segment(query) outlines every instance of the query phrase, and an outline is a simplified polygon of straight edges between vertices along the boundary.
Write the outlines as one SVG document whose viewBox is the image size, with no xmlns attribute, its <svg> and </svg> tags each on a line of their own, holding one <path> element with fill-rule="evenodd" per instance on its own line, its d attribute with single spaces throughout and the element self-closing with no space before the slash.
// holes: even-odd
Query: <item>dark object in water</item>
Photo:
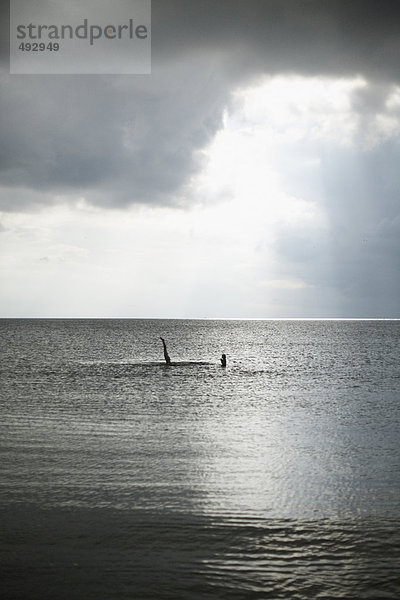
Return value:
<svg viewBox="0 0 400 600">
<path fill-rule="evenodd" d="M 221 365 L 222 367 L 226 367 L 226 354 L 222 354 L 222 356 L 220 360 L 221 361 Z"/>
<path fill-rule="evenodd" d="M 167 364 L 171 364 L 171 360 L 168 354 L 166 344 L 164 338 L 160 337 L 161 341 L 162 339 L 164 353 L 164 357 Z"/>
</svg>

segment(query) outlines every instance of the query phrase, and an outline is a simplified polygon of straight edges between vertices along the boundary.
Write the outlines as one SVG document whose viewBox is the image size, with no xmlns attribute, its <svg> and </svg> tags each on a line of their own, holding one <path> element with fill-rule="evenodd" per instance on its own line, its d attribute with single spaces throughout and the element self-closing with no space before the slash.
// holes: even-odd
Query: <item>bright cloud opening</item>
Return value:
<svg viewBox="0 0 400 600">
<path fill-rule="evenodd" d="M 187 184 L 180 208 L 138 207 L 113 211 L 90 207 L 82 198 L 73 205 L 61 202 L 56 208 L 30 214 L 4 214 L 1 219 L 2 233 L 1 273 L 7 281 L 1 307 L 4 316 L 183 317 L 274 317 L 335 316 L 335 310 L 343 299 L 331 276 L 333 268 L 331 241 L 332 219 L 329 207 L 330 182 L 326 175 L 326 157 L 342 152 L 355 152 L 360 141 L 360 119 L 354 108 L 354 94 L 364 91 L 368 84 L 360 77 L 339 80 L 281 76 L 264 79 L 259 85 L 236 91 L 230 110 L 226 110 L 223 126 L 204 153 L 206 167 Z M 374 120 L 368 137 L 382 140 L 399 134 L 399 90 L 393 90 L 385 107 Z"/>
</svg>

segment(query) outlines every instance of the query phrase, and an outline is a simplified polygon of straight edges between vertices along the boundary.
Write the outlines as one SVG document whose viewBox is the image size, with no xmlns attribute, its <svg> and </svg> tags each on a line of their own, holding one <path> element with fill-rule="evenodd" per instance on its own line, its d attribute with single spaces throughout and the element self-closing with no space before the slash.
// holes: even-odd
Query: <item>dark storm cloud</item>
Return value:
<svg viewBox="0 0 400 600">
<path fill-rule="evenodd" d="M 2 112 L 1 124 L 0 173 L 3 186 L 2 205 L 6 210 L 28 208 L 29 197 L 24 190 L 34 190 L 43 203 L 54 201 L 56 194 L 83 194 L 94 204 L 121 206 L 137 202 L 162 204 L 174 202 L 182 188 L 202 165 L 200 150 L 209 143 L 220 126 L 224 108 L 229 105 L 231 91 L 264 73 L 291 72 L 307 74 L 345 75 L 362 74 L 382 90 L 382 98 L 359 98 L 357 108 L 361 112 L 382 100 L 386 86 L 399 80 L 400 3 L 389 1 L 286 1 L 251 0 L 247 2 L 232 0 L 152 0 L 153 75 L 149 76 L 3 76 L 1 80 Z M 4 63 L 8 62 L 8 48 L 3 43 Z M 18 189 L 11 200 L 10 190 Z"/>
<path fill-rule="evenodd" d="M 121 205 L 137 202 L 161 203 L 170 202 L 170 198 L 200 165 L 201 161 L 197 151 L 209 142 L 220 125 L 226 97 L 226 87 L 219 82 L 213 83 L 213 94 L 203 84 L 208 67 L 196 60 L 179 64 L 179 70 L 172 63 L 153 79 L 122 77 L 46 77 L 4 76 L 2 82 L 3 108 L 1 118 L 2 143 L 0 149 L 1 181 L 6 189 L 17 187 L 22 189 L 32 189 L 43 193 L 43 201 L 50 197 L 48 193 L 69 194 L 74 191 L 85 195 L 92 201 L 105 205 Z M 201 70 L 202 78 L 192 76 L 193 68 Z M 10 209 L 9 202 L 4 207 Z"/>
<path fill-rule="evenodd" d="M 201 49 L 207 47 L 214 50 L 220 48 L 228 49 L 237 60 L 236 70 L 267 67 L 268 72 L 294 71 L 302 73 L 347 74 L 357 72 L 390 79 L 399 77 L 399 66 L 398 57 L 400 4 L 395 0 L 288 0 L 251 0 L 247 2 L 240 0 L 203 0 L 197 3 L 181 0 L 173 2 L 157 2 L 153 3 L 155 19 L 153 26 L 155 49 L 159 43 L 163 51 L 179 55 L 184 48 Z"/>
</svg>

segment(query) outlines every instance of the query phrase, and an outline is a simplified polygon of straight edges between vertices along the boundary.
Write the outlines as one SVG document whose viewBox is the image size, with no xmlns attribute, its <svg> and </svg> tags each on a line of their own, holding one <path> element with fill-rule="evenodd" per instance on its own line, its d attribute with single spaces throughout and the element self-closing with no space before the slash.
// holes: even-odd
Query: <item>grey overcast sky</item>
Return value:
<svg viewBox="0 0 400 600">
<path fill-rule="evenodd" d="M 2 14 L 0 148 L 0 317 L 83 317 L 396 318 L 400 317 L 400 3 L 396 0 L 152 0 L 152 75 L 9 75 L 8 14 Z"/>
</svg>

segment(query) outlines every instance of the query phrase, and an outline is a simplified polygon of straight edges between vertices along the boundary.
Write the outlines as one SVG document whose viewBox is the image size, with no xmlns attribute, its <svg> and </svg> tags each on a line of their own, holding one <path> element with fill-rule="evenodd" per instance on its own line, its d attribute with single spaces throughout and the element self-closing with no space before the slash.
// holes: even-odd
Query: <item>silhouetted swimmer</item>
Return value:
<svg viewBox="0 0 400 600">
<path fill-rule="evenodd" d="M 222 356 L 220 360 L 221 361 L 221 365 L 222 367 L 226 367 L 227 362 L 226 359 L 226 354 L 222 354 Z"/>
<path fill-rule="evenodd" d="M 164 352 L 164 356 L 166 363 L 167 364 L 171 364 L 171 360 L 168 354 L 166 344 L 164 338 L 160 337 L 161 341 L 162 340 Z"/>
</svg>

